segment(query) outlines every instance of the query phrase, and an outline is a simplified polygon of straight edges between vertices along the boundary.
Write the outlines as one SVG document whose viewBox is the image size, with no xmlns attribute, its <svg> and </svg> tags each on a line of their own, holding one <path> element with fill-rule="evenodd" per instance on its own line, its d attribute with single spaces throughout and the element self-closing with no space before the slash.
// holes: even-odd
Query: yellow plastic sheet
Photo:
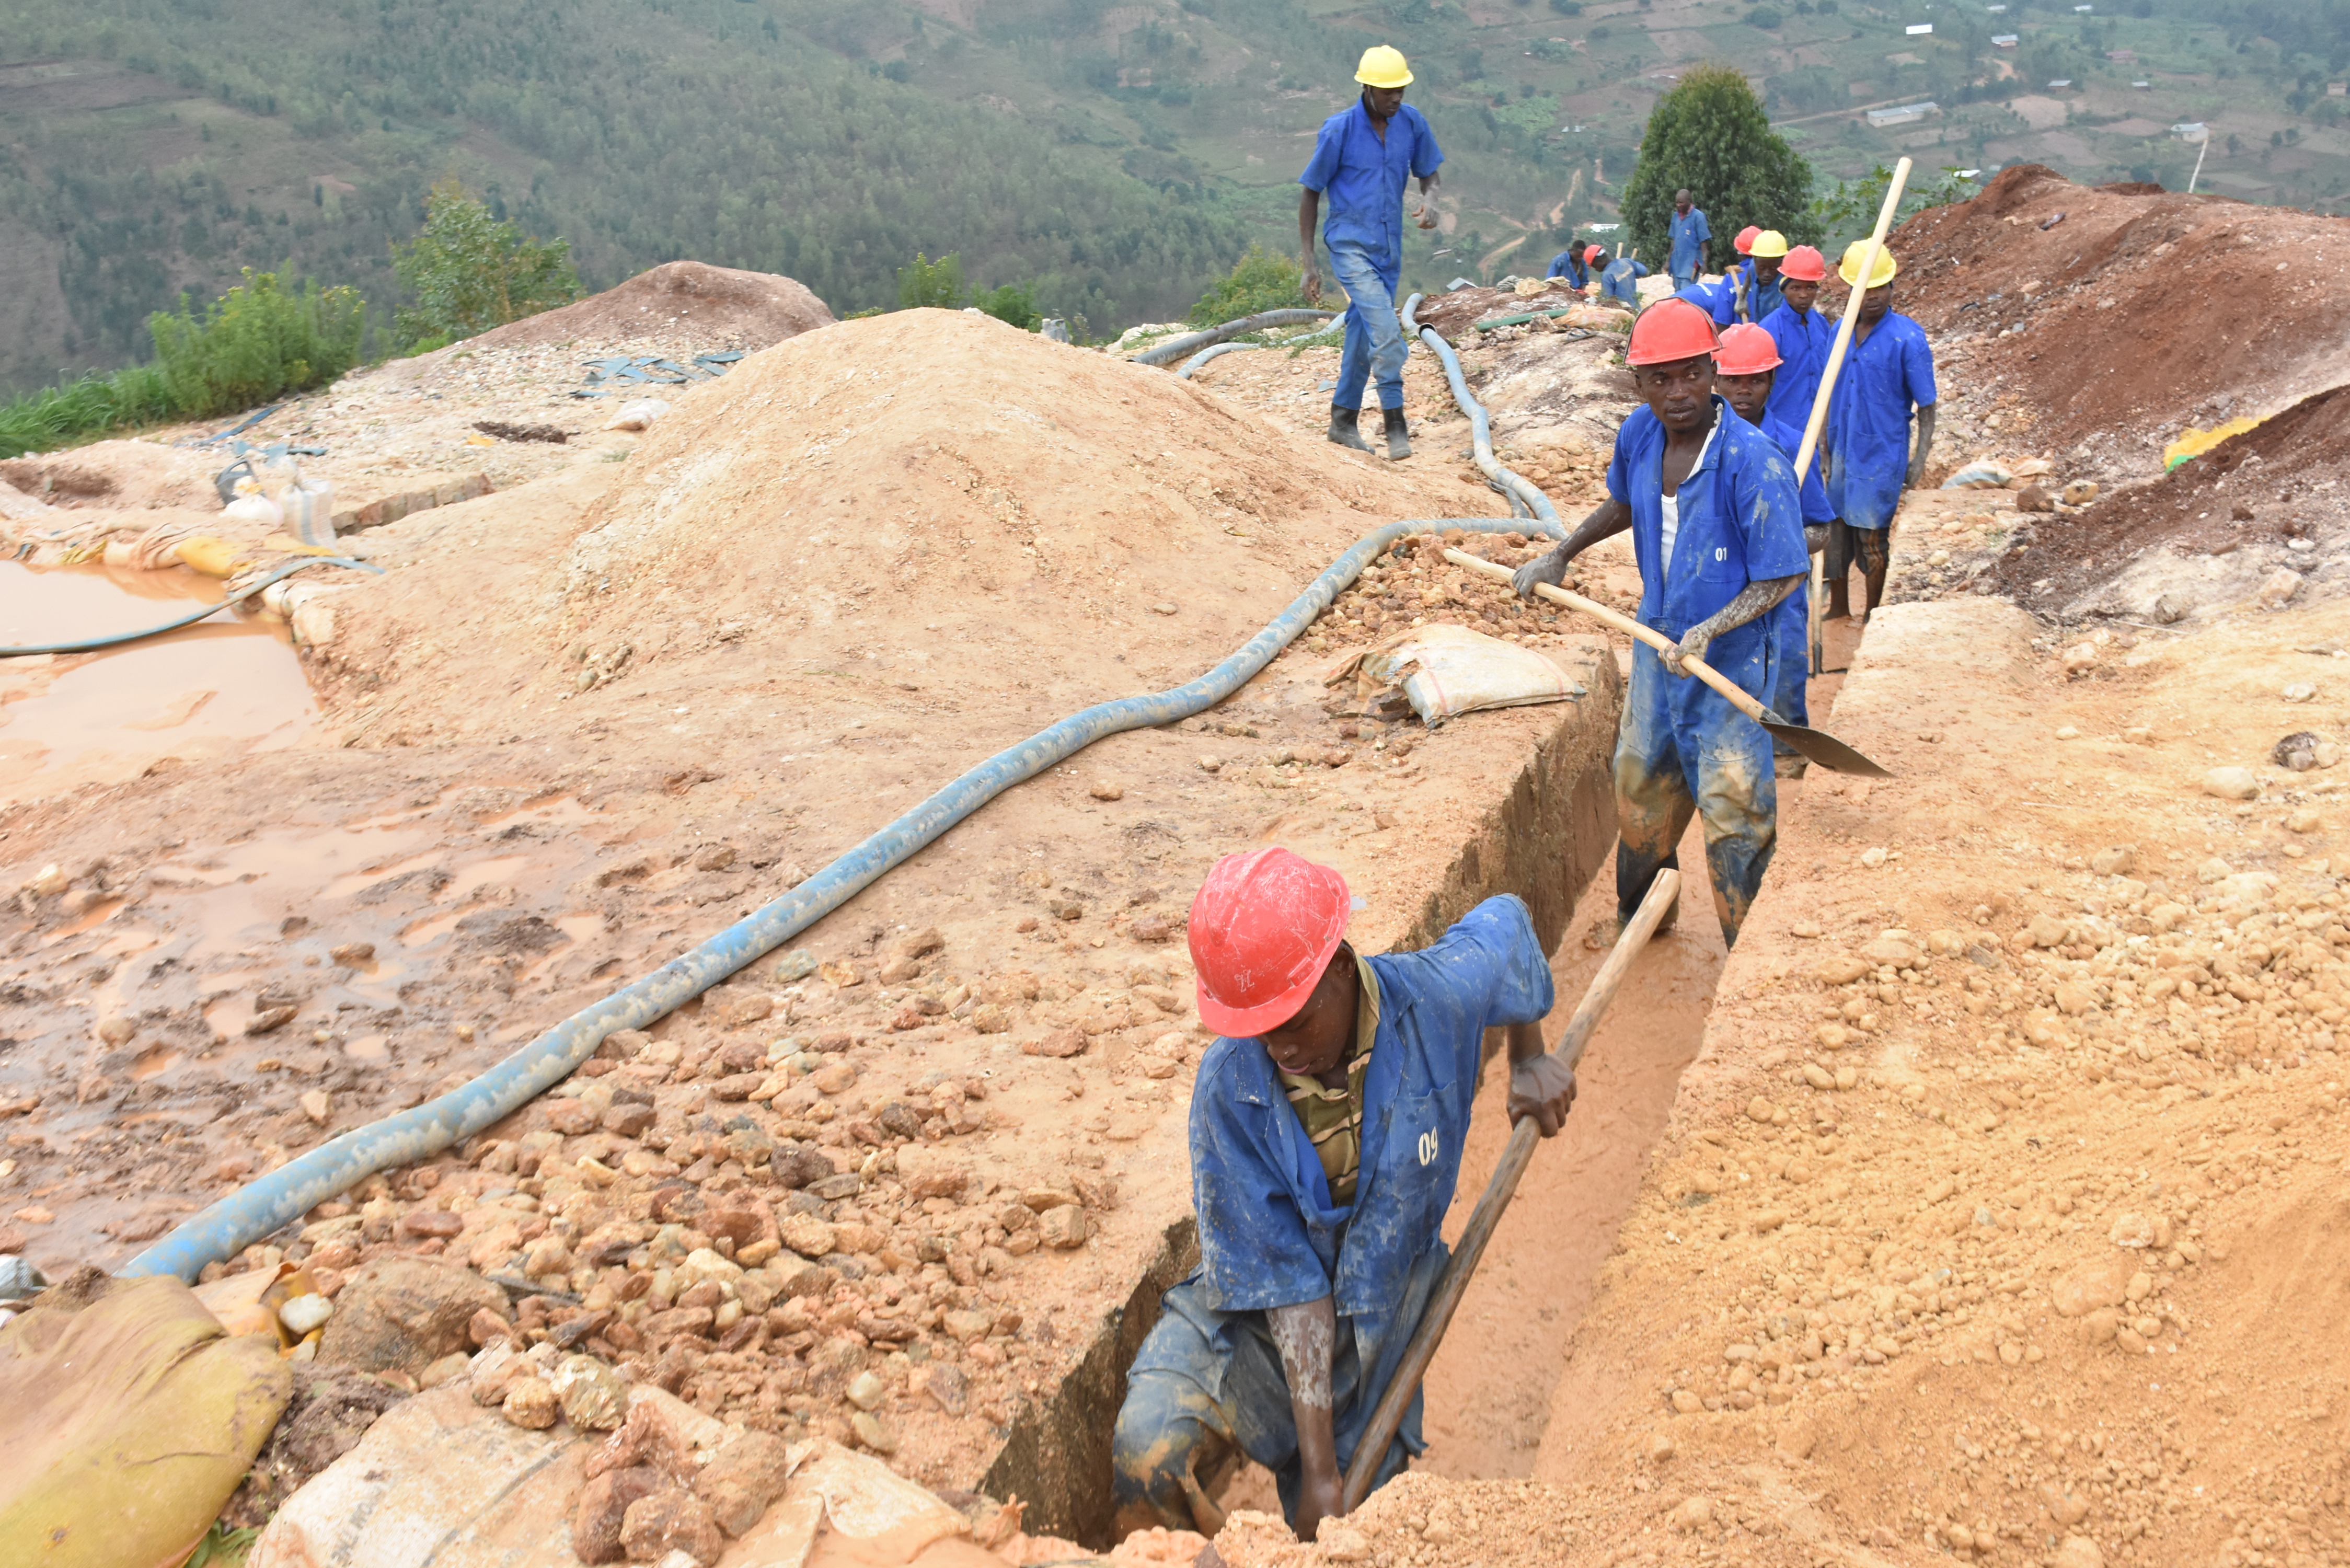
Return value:
<svg viewBox="0 0 2350 1568">
<path fill-rule="evenodd" d="M 2210 430 L 2191 426 L 2186 429 L 2178 439 L 2165 448 L 2163 456 L 2166 472 L 2190 459 L 2200 455 L 2227 439 L 2257 428 L 2263 421 L 2251 418 L 2240 418 Z"/>
<path fill-rule="evenodd" d="M 194 1548 L 249 1469 L 290 1398 L 291 1375 L 272 1336 L 231 1337 L 186 1286 L 169 1277 L 112 1282 L 94 1276 L 69 1281 L 0 1331 L 0 1561 L 15 1568 L 176 1568 Z"/>
</svg>

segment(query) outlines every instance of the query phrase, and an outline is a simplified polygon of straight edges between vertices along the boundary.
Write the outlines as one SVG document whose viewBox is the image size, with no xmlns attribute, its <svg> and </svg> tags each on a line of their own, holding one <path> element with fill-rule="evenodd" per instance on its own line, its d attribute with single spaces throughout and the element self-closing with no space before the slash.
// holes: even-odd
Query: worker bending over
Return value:
<svg viewBox="0 0 2350 1568">
<path fill-rule="evenodd" d="M 1607 263 L 1599 274 L 1599 291 L 1601 298 L 1614 302 L 1637 314 L 1641 308 L 1638 288 L 1638 279 L 1649 275 L 1649 267 L 1634 258 L 1620 256 Z"/>
<path fill-rule="evenodd" d="M 1693 814 L 1703 821 L 1709 874 L 1725 940 L 1733 943 L 1775 846 L 1775 781 L 1768 732 L 1684 669 L 1683 658 L 1696 656 L 1768 705 L 1778 696 L 1778 646 L 1767 615 L 1804 580 L 1807 561 L 1794 478 L 1786 460 L 1762 431 L 1733 415 L 1715 391 L 1715 332 L 1703 312 L 1685 301 L 1663 300 L 1636 320 L 1627 353 L 1637 393 L 1646 400 L 1620 427 L 1607 478 L 1608 499 L 1566 540 L 1514 574 L 1516 591 L 1531 599 L 1538 583 L 1559 584 L 1575 556 L 1600 540 L 1630 529 L 1643 587 L 1638 618 L 1679 645 L 1664 656 L 1638 642 L 1614 759 L 1618 823 L 1617 926 L 1594 933 L 1595 946 L 1610 944 L 1661 867 L 1678 866 L 1676 848 Z"/>
<path fill-rule="evenodd" d="M 1418 177 L 1422 198 L 1418 219 L 1423 229 L 1436 226 L 1434 198 L 1443 155 L 1421 113 L 1403 102 L 1406 88 L 1414 78 L 1401 52 L 1382 45 L 1364 52 L 1355 79 L 1364 85 L 1357 104 L 1326 120 L 1299 182 L 1303 187 L 1298 213 L 1305 299 L 1317 303 L 1323 291 L 1315 248 L 1315 226 L 1321 196 L 1327 192 L 1331 208 L 1323 232 L 1334 274 L 1348 296 L 1341 362 L 1330 412 L 1329 441 L 1368 452 L 1357 430 L 1357 417 L 1368 381 L 1375 376 L 1389 458 L 1410 455 L 1402 379 L 1408 348 L 1394 299 L 1401 265 L 1401 203 L 1409 178 Z"/>
<path fill-rule="evenodd" d="M 1828 462 L 1827 497 L 1848 529 L 1864 571 L 1866 599 L 1864 616 L 1873 614 L 1882 600 L 1889 556 L 1889 530 L 1903 491 L 1922 482 L 1934 434 L 1937 396 L 1932 353 L 1924 331 L 1914 320 L 1891 309 L 1898 263 L 1889 250 L 1881 249 L 1858 309 L 1850 347 L 1833 392 L 1823 441 Z M 1848 561 L 1840 562 L 1832 547 L 1825 562 L 1830 595 L 1828 619 L 1848 615 Z M 1849 286 L 1857 286 L 1866 241 L 1850 245 L 1839 264 L 1839 277 Z M 1917 424 L 1914 451 L 1911 439 L 1913 407 Z"/>
<path fill-rule="evenodd" d="M 1771 413 L 1768 407 L 1781 357 L 1770 334 L 1759 325 L 1745 323 L 1723 330 L 1716 357 L 1717 388 L 1731 409 L 1748 423 L 1760 428 L 1792 465 L 1801 443 L 1804 428 Z M 1768 705 L 1791 723 L 1808 725 L 1809 621 L 1807 595 L 1795 591 L 1770 613 L 1777 681 Z M 1836 521 L 1814 462 L 1800 480 L 1799 501 L 1807 552 L 1816 555 L 1824 549 Z M 1781 777 L 1802 777 L 1808 761 L 1783 738 L 1772 736 L 1775 774 Z"/>
<path fill-rule="evenodd" d="M 1488 1028 L 1506 1028 L 1511 1072 L 1508 1114 L 1555 1136 L 1575 1096 L 1572 1068 L 1543 1051 L 1539 1023 L 1555 1001 L 1550 969 L 1525 906 L 1513 896 L 1485 899 L 1426 950 L 1362 958 L 1343 940 L 1352 901 L 1340 874 L 1277 847 L 1228 856 L 1212 867 L 1191 909 L 1189 934 L 1201 1020 L 1222 1036 L 1205 1053 L 1192 1094 L 1190 1137 L 1201 1267 L 1171 1289 L 1131 1368 L 1112 1447 L 1118 1534 L 1159 1524 L 1215 1534 L 1222 1518 L 1207 1494 L 1245 1456 L 1274 1472 L 1285 1516 L 1303 1541 L 1342 1510 L 1341 1480 L 1450 1256 L 1440 1231 L 1456 1184 Z M 1383 1484 L 1423 1448 L 1418 1390 L 1376 1479 Z"/>
<path fill-rule="evenodd" d="M 1576 244 L 1570 234 L 1569 244 L 1550 261 L 1545 275 L 1548 279 L 1565 279 L 1577 291 L 1585 289 L 1590 281 L 1588 256 L 1602 254 L 1597 245 L 1588 246 L 1588 254 L 1584 247 Z"/>
</svg>

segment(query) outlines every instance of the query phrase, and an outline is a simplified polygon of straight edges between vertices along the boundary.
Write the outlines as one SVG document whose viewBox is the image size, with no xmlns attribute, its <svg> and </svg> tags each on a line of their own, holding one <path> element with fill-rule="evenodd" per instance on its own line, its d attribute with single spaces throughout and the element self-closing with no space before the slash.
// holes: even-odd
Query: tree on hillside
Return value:
<svg viewBox="0 0 2350 1568">
<path fill-rule="evenodd" d="M 1272 309 L 1306 306 L 1302 290 L 1303 274 L 1297 260 L 1268 251 L 1260 244 L 1253 244 L 1230 274 L 1211 286 L 1194 305 L 1187 317 L 1191 325 L 1203 328 Z"/>
<path fill-rule="evenodd" d="M 1643 257 L 1661 269 L 1669 248 L 1667 227 L 1676 190 L 1686 187 L 1707 215 L 1715 239 L 1711 253 L 1717 268 L 1731 254 L 1730 238 L 1749 223 L 1783 232 L 1792 244 L 1815 243 L 1819 228 L 1808 207 L 1813 175 L 1807 163 L 1770 127 L 1762 104 L 1743 74 L 1728 67 L 1710 66 L 1693 69 L 1652 109 L 1631 177 L 1624 188 L 1620 211 Z"/>
<path fill-rule="evenodd" d="M 545 242 L 525 237 L 513 222 L 500 222 L 452 176 L 433 185 L 427 198 L 425 227 L 411 243 L 393 246 L 395 273 L 401 286 L 415 296 L 415 306 L 396 312 L 400 337 L 411 347 L 423 348 L 467 337 L 582 297 L 584 291 L 564 239 Z"/>
</svg>

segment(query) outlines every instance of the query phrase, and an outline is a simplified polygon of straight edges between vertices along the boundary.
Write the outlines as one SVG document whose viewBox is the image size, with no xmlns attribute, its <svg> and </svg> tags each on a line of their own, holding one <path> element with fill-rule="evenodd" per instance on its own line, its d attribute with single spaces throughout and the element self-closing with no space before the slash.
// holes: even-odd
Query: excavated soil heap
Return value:
<svg viewBox="0 0 2350 1568">
<path fill-rule="evenodd" d="M 2175 432 L 2183 419 L 2223 400 L 2239 413 L 2274 409 L 2335 382 L 2350 335 L 2330 304 L 2350 277 L 2350 221 L 2286 209 L 2255 207 L 2221 197 L 2077 186 L 2040 164 L 2007 168 L 1973 201 L 1929 209 L 1903 225 L 1890 242 L 1902 265 L 1896 305 L 1937 337 L 1937 351 L 1976 339 L 1975 379 L 2002 380 L 2015 397 L 2044 409 L 2043 436 L 2065 443 L 2094 434 Z M 2021 322 L 2023 333 L 1991 337 Z"/>
<path fill-rule="evenodd" d="M 2047 518 L 2034 543 L 2009 550 L 1987 575 L 1988 591 L 2007 595 L 2025 607 L 2042 611 L 2064 606 L 2116 575 L 2148 550 L 2163 546 L 2181 556 L 2230 555 L 2250 545 L 2319 535 L 2333 541 L 2343 532 L 2345 504 L 2337 482 L 2350 458 L 2350 389 L 2338 389 L 2314 396 L 2155 481 L 2103 500 L 2075 517 Z"/>
<path fill-rule="evenodd" d="M 550 345 L 574 340 L 603 341 L 692 327 L 737 348 L 762 348 L 835 322 L 823 302 L 795 279 L 681 259 L 658 265 L 613 288 L 563 307 L 525 318 L 468 340 L 469 346 L 506 348 Z"/>
<path fill-rule="evenodd" d="M 479 504 L 505 546 L 494 569 L 462 552 L 426 555 L 359 596 L 314 676 L 347 697 L 396 688 L 407 741 L 501 733 L 566 701 L 573 722 L 629 722 L 647 691 L 774 696 L 791 711 L 785 734 L 816 707 L 842 701 L 874 724 L 899 716 L 966 758 L 1092 701 L 1189 680 L 1238 647 L 1357 537 L 1392 519 L 1497 513 L 1493 495 L 1295 435 L 1170 375 L 1066 348 L 962 312 L 910 311 L 843 325 L 749 358 L 723 380 L 685 391 L 583 513 L 522 490 Z M 968 744 L 955 744 L 932 717 L 983 691 L 989 699 Z M 449 602 L 504 605 L 462 639 L 444 635 Z M 577 695 L 583 666 L 619 681 Z"/>
</svg>

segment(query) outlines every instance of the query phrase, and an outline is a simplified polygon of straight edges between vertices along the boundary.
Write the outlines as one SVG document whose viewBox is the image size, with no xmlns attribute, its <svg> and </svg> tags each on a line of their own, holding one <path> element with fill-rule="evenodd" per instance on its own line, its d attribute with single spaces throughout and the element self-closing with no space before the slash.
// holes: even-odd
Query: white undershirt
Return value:
<svg viewBox="0 0 2350 1568">
<path fill-rule="evenodd" d="M 1660 496 L 1662 514 L 1660 575 L 1669 578 L 1679 521 L 1678 493 Z M 1701 468 L 1721 425 L 1721 413 L 1717 411 L 1716 417 L 1690 472 L 1692 475 Z"/>
</svg>

